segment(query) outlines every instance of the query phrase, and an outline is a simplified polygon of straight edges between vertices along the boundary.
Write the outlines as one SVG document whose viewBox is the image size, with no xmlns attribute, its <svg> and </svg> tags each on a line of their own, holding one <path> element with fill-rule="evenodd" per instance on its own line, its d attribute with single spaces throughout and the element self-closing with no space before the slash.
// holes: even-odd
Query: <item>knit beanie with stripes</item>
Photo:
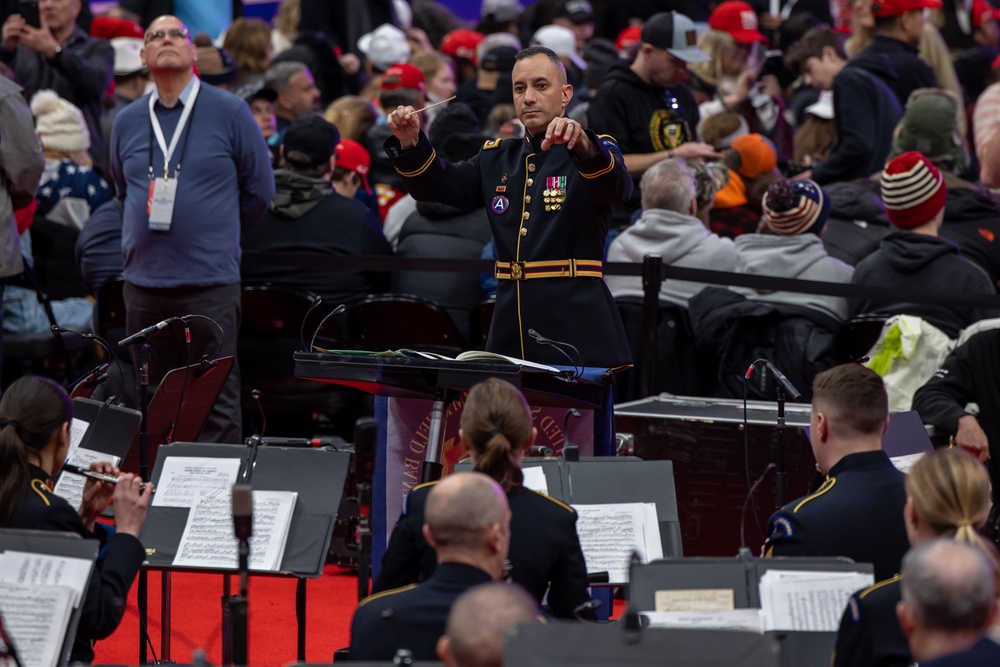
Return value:
<svg viewBox="0 0 1000 667">
<path fill-rule="evenodd" d="M 829 198 L 820 186 L 811 180 L 797 179 L 795 180 L 779 180 L 770 185 L 762 201 L 762 207 L 766 224 L 776 234 L 789 236 L 805 233 L 820 234 L 828 219 L 831 205 Z"/>
<path fill-rule="evenodd" d="M 947 189 L 940 171 L 923 155 L 915 150 L 902 154 L 890 161 L 886 166 L 881 177 L 881 192 L 887 215 L 891 224 L 900 229 L 910 229 L 921 226 L 931 221 L 944 207 L 947 193 Z"/>
</svg>

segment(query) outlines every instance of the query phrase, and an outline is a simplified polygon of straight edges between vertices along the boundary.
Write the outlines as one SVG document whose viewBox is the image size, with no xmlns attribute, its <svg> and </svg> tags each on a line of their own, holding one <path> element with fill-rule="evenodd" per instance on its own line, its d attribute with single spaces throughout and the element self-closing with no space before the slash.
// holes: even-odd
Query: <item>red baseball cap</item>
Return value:
<svg viewBox="0 0 1000 667">
<path fill-rule="evenodd" d="M 130 20 L 114 17 L 103 17 L 99 16 L 94 18 L 91 24 L 90 33 L 92 37 L 109 40 L 120 37 L 127 37 L 143 39 L 145 32 L 140 25 Z"/>
<path fill-rule="evenodd" d="M 631 26 L 621 31 L 617 37 L 615 43 L 617 51 L 621 54 L 627 53 L 631 55 L 632 50 L 641 42 L 641 26 Z"/>
<path fill-rule="evenodd" d="M 873 15 L 877 18 L 887 18 L 901 15 L 905 13 L 927 9 L 940 9 L 943 3 L 939 0 L 874 0 L 871 9 Z"/>
<path fill-rule="evenodd" d="M 370 195 L 372 191 L 368 183 L 367 174 L 370 168 L 371 161 L 370 156 L 366 149 L 358 143 L 349 139 L 341 139 L 336 148 L 336 166 L 342 167 L 348 170 L 356 173 L 361 177 L 364 188 Z"/>
<path fill-rule="evenodd" d="M 390 90 L 405 89 L 424 90 L 425 86 L 424 78 L 422 72 L 415 66 L 405 63 L 400 63 L 390 66 L 384 73 L 381 84 L 381 90 Z"/>
<path fill-rule="evenodd" d="M 732 0 L 720 3 L 709 17 L 709 27 L 730 34 L 737 43 L 744 44 L 750 44 L 756 42 L 767 42 L 766 38 L 758 29 L 758 20 L 754 9 L 746 2 L 738 0 Z"/>
<path fill-rule="evenodd" d="M 993 7 L 990 3 L 985 0 L 974 0 L 971 12 L 972 23 L 974 28 L 980 28 L 985 21 L 991 19 L 995 20 L 1000 19 L 1000 10 Z"/>
<path fill-rule="evenodd" d="M 441 42 L 439 50 L 446 55 L 471 61 L 473 64 L 477 64 L 476 52 L 479 45 L 485 38 L 483 34 L 473 30 L 465 29 L 456 29 L 445 35 Z"/>
</svg>

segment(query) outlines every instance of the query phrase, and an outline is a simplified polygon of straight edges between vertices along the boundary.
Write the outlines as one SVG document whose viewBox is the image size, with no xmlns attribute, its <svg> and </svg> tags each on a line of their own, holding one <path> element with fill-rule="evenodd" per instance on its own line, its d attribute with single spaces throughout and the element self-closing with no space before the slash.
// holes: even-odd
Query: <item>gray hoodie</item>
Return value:
<svg viewBox="0 0 1000 667">
<path fill-rule="evenodd" d="M 14 209 L 28 205 L 34 196 L 45 164 L 40 145 L 36 137 L 32 115 L 21 94 L 22 89 L 7 78 L 0 76 L 0 126 L 3 130 L 3 137 L 0 143 L 0 278 L 20 274 L 23 270 L 19 238 L 14 217 Z"/>
<path fill-rule="evenodd" d="M 608 261 L 641 263 L 646 255 L 659 254 L 666 265 L 681 267 L 731 271 L 736 269 L 737 255 L 733 240 L 722 238 L 709 231 L 698 218 L 664 209 L 645 209 L 636 223 L 624 231 L 612 241 L 607 254 Z M 662 282 L 659 299 L 687 307 L 689 298 L 699 293 L 706 284 L 668 279 Z M 643 295 L 641 276 L 608 276 L 604 278 L 614 297 Z"/>
<path fill-rule="evenodd" d="M 737 273 L 839 283 L 850 283 L 854 268 L 828 255 L 820 238 L 816 234 L 806 233 L 800 235 L 788 236 L 765 234 L 745 234 L 736 238 L 735 245 L 738 256 Z M 842 298 L 789 292 L 761 291 L 744 288 L 731 288 L 749 298 L 765 302 L 810 307 L 841 321 L 847 317 L 848 311 L 846 300 Z"/>
</svg>

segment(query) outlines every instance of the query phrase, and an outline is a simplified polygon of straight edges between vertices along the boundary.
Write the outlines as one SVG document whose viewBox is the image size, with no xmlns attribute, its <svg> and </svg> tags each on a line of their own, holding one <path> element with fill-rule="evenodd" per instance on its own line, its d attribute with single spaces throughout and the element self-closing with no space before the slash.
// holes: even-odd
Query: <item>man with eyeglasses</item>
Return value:
<svg viewBox="0 0 1000 667">
<path fill-rule="evenodd" d="M 39 0 L 37 17 L 12 14 L 3 22 L 0 49 L 0 61 L 12 67 L 28 101 L 40 90 L 50 89 L 82 110 L 91 138 L 91 154 L 99 171 L 106 172 L 104 144 L 106 139 L 101 129 L 102 95 L 112 80 L 114 72 L 114 55 L 112 47 L 107 41 L 91 37 L 75 23 L 81 10 L 81 0 Z"/>
<path fill-rule="evenodd" d="M 124 210 L 123 245 L 127 334 L 171 318 L 193 313 L 206 317 L 189 319 L 190 344 L 185 344 L 184 327 L 174 324 L 151 336 L 150 384 L 153 388 L 167 371 L 202 358 L 235 355 L 240 318 L 240 237 L 261 218 L 276 190 L 268 149 L 245 101 L 225 91 L 202 83 L 193 75 L 197 52 L 183 23 L 174 16 L 162 16 L 149 24 L 140 56 L 156 89 L 119 112 L 111 136 L 111 169 Z M 198 438 L 203 441 L 233 443 L 242 442 L 239 369 L 235 365 Z"/>
<path fill-rule="evenodd" d="M 641 42 L 635 59 L 631 64 L 621 63 L 614 65 L 591 102 L 588 112 L 589 124 L 614 137 L 620 146 L 628 172 L 637 182 L 646 170 L 662 160 L 675 157 L 716 159 L 720 157 L 709 144 L 699 143 L 695 132 L 699 119 L 698 107 L 690 90 L 682 83 L 688 63 L 705 62 L 711 58 L 697 47 L 695 25 L 688 17 L 672 11 L 655 14 L 644 23 L 641 33 Z M 630 201 L 615 207 L 613 224 L 626 225 L 634 211 L 640 208 L 640 194 L 637 186 Z"/>
</svg>

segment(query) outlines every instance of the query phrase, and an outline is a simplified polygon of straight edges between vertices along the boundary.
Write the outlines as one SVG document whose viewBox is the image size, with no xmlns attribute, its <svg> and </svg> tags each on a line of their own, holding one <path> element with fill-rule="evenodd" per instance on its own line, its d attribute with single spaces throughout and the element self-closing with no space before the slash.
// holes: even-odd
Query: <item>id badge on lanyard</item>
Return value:
<svg viewBox="0 0 1000 667">
<path fill-rule="evenodd" d="M 154 95 L 150 96 L 149 104 L 150 130 L 151 134 L 149 171 L 150 183 L 147 204 L 147 213 L 149 217 L 149 229 L 153 231 L 170 232 L 180 170 L 179 159 L 172 179 L 169 173 L 169 166 L 182 134 L 185 134 L 185 149 L 190 131 L 189 123 L 200 89 L 200 81 L 195 77 L 191 95 L 180 116 L 169 145 L 167 145 L 161 126 L 154 110 L 154 106 L 158 98 Z M 159 178 L 154 175 L 152 141 L 154 135 L 164 157 L 163 178 Z"/>
</svg>

